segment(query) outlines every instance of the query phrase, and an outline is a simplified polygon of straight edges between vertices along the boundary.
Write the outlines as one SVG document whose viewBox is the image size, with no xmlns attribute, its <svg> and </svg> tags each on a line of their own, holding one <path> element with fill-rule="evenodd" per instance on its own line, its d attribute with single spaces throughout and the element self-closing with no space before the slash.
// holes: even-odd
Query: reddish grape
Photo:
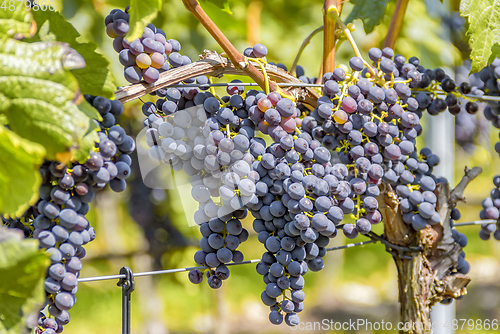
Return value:
<svg viewBox="0 0 500 334">
<path fill-rule="evenodd" d="M 348 113 L 353 113 L 355 112 L 357 108 L 357 104 L 355 100 L 352 97 L 348 96 L 346 97 L 344 97 L 341 104 L 342 109 Z"/>
<path fill-rule="evenodd" d="M 266 98 L 263 98 L 259 100 L 257 106 L 258 104 L 258 109 L 264 112 L 273 106 L 270 100 Z"/>
<path fill-rule="evenodd" d="M 165 48 L 165 54 L 167 54 L 167 55 L 172 52 L 172 45 L 168 42 L 167 42 L 164 44 Z"/>
<path fill-rule="evenodd" d="M 163 54 L 156 52 L 154 53 L 152 53 L 150 57 L 151 57 L 151 66 L 157 69 L 160 69 L 164 65 L 165 59 L 163 55 Z"/>
<path fill-rule="evenodd" d="M 280 94 L 276 92 L 271 92 L 268 96 L 267 98 L 270 100 L 273 106 L 277 106 L 276 105 L 281 98 Z"/>
<path fill-rule="evenodd" d="M 296 121 L 294 118 L 290 117 L 288 118 L 282 118 L 280 125 L 282 126 L 283 130 L 284 130 L 288 133 L 293 133 L 296 127 Z"/>
</svg>

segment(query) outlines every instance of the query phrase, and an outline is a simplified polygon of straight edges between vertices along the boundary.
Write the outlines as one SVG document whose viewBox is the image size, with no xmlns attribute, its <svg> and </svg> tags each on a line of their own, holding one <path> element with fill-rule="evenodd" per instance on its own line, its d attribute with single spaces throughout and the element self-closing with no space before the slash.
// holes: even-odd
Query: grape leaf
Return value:
<svg viewBox="0 0 500 334">
<path fill-rule="evenodd" d="M 33 239 L 22 239 L 16 235 L 9 235 L 13 232 L 3 228 L 0 231 L 3 240 L 0 243 L 0 301 L 0 333 L 20 333 L 25 326 L 25 317 L 34 312 L 42 305 L 45 299 L 45 295 L 43 286 L 46 270 L 50 263 L 48 254 L 38 248 L 38 241 Z"/>
<path fill-rule="evenodd" d="M 0 160 L 0 211 L 11 216 L 19 216 L 32 204 L 38 199 L 38 189 L 41 183 L 41 177 L 38 169 L 43 160 L 45 150 L 42 146 L 24 139 L 3 126 L 0 126 Z"/>
<path fill-rule="evenodd" d="M 215 5 L 220 8 L 223 12 L 227 12 L 228 14 L 232 14 L 231 9 L 230 11 L 229 1 L 227 0 L 204 0 L 211 3 Z"/>
<path fill-rule="evenodd" d="M 36 29 L 36 24 L 33 19 L 31 12 L 26 10 L 24 4 L 16 1 L 15 4 L 16 10 L 0 10 L 0 35 L 7 35 L 14 38 L 18 39 L 31 36 L 35 33 Z M 8 9 L 11 6 L 6 4 Z"/>
<path fill-rule="evenodd" d="M 471 53 L 470 57 L 472 61 L 471 73 L 478 72 L 492 62 L 496 57 L 500 57 L 499 48 L 494 46 L 500 42 L 500 0 L 482 0 L 478 1 L 468 0 L 462 0 L 460 4 L 460 14 L 464 17 L 468 19 L 469 27 L 467 34 L 469 37 L 469 42 L 471 49 Z"/>
<path fill-rule="evenodd" d="M 33 14 L 37 24 L 40 28 L 38 32 L 38 40 L 45 41 L 57 41 L 67 43 L 85 59 L 86 64 L 85 68 L 72 70 L 72 73 L 78 81 L 81 92 L 85 94 L 98 95 L 110 98 L 112 97 L 116 88 L 111 72 L 108 69 L 109 61 L 100 54 L 96 52 L 97 44 L 92 42 L 86 43 L 80 43 L 75 40 L 81 36 L 77 31 L 60 13 L 51 11 L 38 11 Z"/>
<path fill-rule="evenodd" d="M 355 5 L 348 17 L 345 21 L 345 23 L 349 23 L 356 19 L 361 19 L 363 22 L 365 33 L 367 34 L 372 32 L 376 26 L 380 24 L 386 10 L 387 4 L 392 0 L 351 0 L 351 3 Z"/>
<path fill-rule="evenodd" d="M 127 40 L 131 41 L 136 39 L 142 36 L 144 29 L 144 27 L 155 19 L 159 10 L 161 10 L 162 0 L 131 0 L 129 12 L 130 16 L 129 21 L 130 29 L 126 37 Z"/>
<path fill-rule="evenodd" d="M 20 136 L 44 146 L 48 159 L 55 159 L 57 153 L 66 152 L 73 147 L 80 147 L 82 138 L 89 130 L 90 118 L 100 118 L 99 114 L 87 104 L 78 89 L 78 82 L 68 70 L 83 67 L 85 63 L 82 57 L 66 44 L 50 42 L 26 43 L 5 37 L 0 39 L 0 112 L 6 115 L 9 127 Z"/>
<path fill-rule="evenodd" d="M 95 148 L 95 143 L 100 141 L 97 132 L 101 129 L 90 119 L 89 129 L 82 139 L 78 148 L 72 149 L 72 158 L 78 162 L 83 163 L 88 159 L 89 155 L 89 151 Z M 91 108 L 94 110 L 96 109 Z"/>
</svg>

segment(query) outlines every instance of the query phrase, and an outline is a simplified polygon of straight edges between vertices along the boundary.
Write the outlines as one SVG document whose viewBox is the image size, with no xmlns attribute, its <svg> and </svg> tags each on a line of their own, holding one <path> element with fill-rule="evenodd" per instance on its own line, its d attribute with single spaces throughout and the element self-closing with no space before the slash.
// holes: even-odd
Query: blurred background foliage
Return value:
<svg viewBox="0 0 500 334">
<path fill-rule="evenodd" d="M 189 204 L 189 187 L 153 190 L 144 187 L 136 162 L 134 174 L 126 192 L 122 194 L 107 192 L 100 193 L 88 218 L 97 231 L 98 238 L 88 246 L 82 277 L 116 274 L 123 265 L 136 271 L 194 266 L 193 255 L 197 248 L 199 233 L 197 228 L 187 226 L 197 206 L 193 201 Z M 231 267 L 231 277 L 220 290 L 212 291 L 205 282 L 199 286 L 189 283 L 186 273 L 136 278 L 136 290 L 132 296 L 132 327 L 134 333 L 149 334 L 180 333 L 279 333 L 292 331 L 286 326 L 275 327 L 267 322 L 268 309 L 259 301 L 264 284 L 252 265 Z M 382 320 L 396 323 L 399 318 L 397 275 L 391 257 L 379 243 L 332 253 L 326 255 L 324 271 L 306 275 L 306 309 L 301 315 L 301 321 L 365 319 L 373 322 Z M 322 24 L 322 1 L 256 0 L 230 1 L 232 16 L 211 3 L 201 2 L 204 9 L 239 50 L 260 42 L 268 46 L 268 60 L 290 66 L 304 38 Z M 439 10 L 440 3 L 436 0 L 411 0 L 396 51 L 407 57 L 417 56 L 426 68 L 444 67 L 449 72 L 467 76 L 466 60 L 469 54 L 464 34 L 465 21 L 455 12 Z M 500 285 L 498 278 L 500 271 L 500 243 L 492 240 L 485 242 L 478 238 L 479 227 L 465 227 L 460 230 L 468 235 L 467 258 L 471 264 L 469 295 L 457 303 L 457 318 L 499 319 Z M 500 161 L 492 148 L 497 134 L 479 114 L 456 124 L 457 137 L 455 175 L 456 184 L 463 173 L 464 166 L 482 165 L 485 173 L 466 190 L 467 203 L 460 206 L 463 221 L 477 220 L 482 200 L 492 187 L 491 180 Z M 121 326 L 121 289 L 112 281 L 79 284 L 78 301 L 71 312 L 72 320 L 65 330 L 69 333 L 119 333 Z M 118 58 L 104 29 L 104 17 L 114 8 L 124 9 L 128 4 L 128 0 L 58 0 L 56 6 L 81 34 L 82 41 L 93 41 L 99 44 L 100 50 L 111 62 L 111 69 L 118 86 L 126 85 Z M 180 0 L 167 0 L 153 23 L 182 44 L 182 52 L 195 60 L 204 49 L 221 51 L 220 47 L 185 8 Z M 364 34 L 361 21 L 355 19 L 356 31 L 352 34 L 365 55 L 369 48 L 382 45 L 395 3 L 390 1 L 381 25 L 368 35 Z M 299 62 L 310 78 L 316 76 L 320 68 L 322 52 L 322 37 L 319 33 L 307 47 Z M 142 129 L 141 102 L 127 103 L 122 123 L 134 135 Z M 252 235 L 241 247 L 246 259 L 260 258 L 263 248 L 252 229 L 252 221 L 249 217 L 243 222 Z M 345 64 L 353 54 L 348 44 L 344 43 L 337 52 L 337 62 Z M 346 240 L 340 235 L 332 241 L 331 246 L 345 244 Z M 353 6 L 346 1 L 342 15 L 347 17 Z M 375 231 L 382 234 L 382 226 L 375 226 Z M 354 242 L 367 239 L 360 235 Z M 453 2 L 451 8 L 457 10 L 457 4 Z M 227 81 L 233 78 L 222 78 L 216 80 Z"/>
</svg>

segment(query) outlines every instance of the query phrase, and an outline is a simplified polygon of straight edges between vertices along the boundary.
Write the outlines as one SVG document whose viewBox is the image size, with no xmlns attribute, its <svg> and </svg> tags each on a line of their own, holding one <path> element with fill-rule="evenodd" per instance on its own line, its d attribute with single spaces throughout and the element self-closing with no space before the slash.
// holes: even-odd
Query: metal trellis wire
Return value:
<svg viewBox="0 0 500 334">
<path fill-rule="evenodd" d="M 93 282 L 119 279 L 117 285 L 122 287 L 122 334 L 130 334 L 131 304 L 131 295 L 135 288 L 135 277 L 169 274 L 194 270 L 207 269 L 207 266 L 198 266 L 192 267 L 170 269 L 144 272 L 133 273 L 131 269 L 127 267 L 121 267 L 119 275 L 110 275 L 78 278 L 78 283 Z M 328 248 L 325 250 L 328 252 L 361 246 L 381 241 L 380 238 L 371 238 L 374 236 L 370 236 L 371 240 L 355 243 L 350 243 L 345 245 Z M 496 223 L 496 220 L 480 220 L 470 222 L 456 223 L 452 226 L 456 227 L 485 224 Z M 232 266 L 256 263 L 261 262 L 261 259 L 254 259 L 235 263 L 229 263 L 225 266 Z"/>
<path fill-rule="evenodd" d="M 230 82 L 226 83 L 197 84 L 192 83 L 188 84 L 172 84 L 165 87 L 178 88 L 198 88 L 207 89 L 210 87 L 226 87 L 230 86 L 259 87 L 258 83 L 249 83 Z M 491 101 L 500 102 L 500 96 L 485 95 L 463 94 L 463 96 L 483 101 Z M 277 83 L 277 86 L 282 87 L 316 87 L 321 88 L 325 86 L 322 84 L 300 83 Z M 412 93 L 418 93 L 422 92 L 429 95 L 435 95 L 434 92 L 418 90 L 416 91 L 412 91 Z M 437 93 L 437 96 L 443 97 L 447 95 Z"/>
<path fill-rule="evenodd" d="M 122 267 L 120 270 L 120 274 L 116 275 L 112 275 L 91 277 L 79 278 L 78 283 L 87 282 L 94 282 L 98 281 L 119 279 L 117 285 L 122 287 L 122 334 L 130 334 L 131 332 L 130 326 L 131 312 L 131 294 L 135 289 L 135 283 L 134 278 L 136 277 L 158 275 L 175 273 L 180 272 L 184 272 L 197 269 L 207 269 L 207 266 L 199 266 L 195 267 L 179 268 L 174 269 L 162 270 L 145 272 L 133 273 L 131 269 L 127 267 Z M 373 243 L 377 240 L 370 240 L 361 242 L 348 244 L 341 246 L 325 249 L 328 251 L 332 251 L 355 247 Z M 262 262 L 259 258 L 253 260 L 249 260 L 238 263 L 229 263 L 225 266 L 232 266 Z"/>
<path fill-rule="evenodd" d="M 491 220 L 482 220 L 474 221 L 459 223 L 455 223 L 454 222 L 453 227 L 467 226 L 476 225 L 488 224 L 497 223 L 497 220 L 489 219 Z"/>
</svg>

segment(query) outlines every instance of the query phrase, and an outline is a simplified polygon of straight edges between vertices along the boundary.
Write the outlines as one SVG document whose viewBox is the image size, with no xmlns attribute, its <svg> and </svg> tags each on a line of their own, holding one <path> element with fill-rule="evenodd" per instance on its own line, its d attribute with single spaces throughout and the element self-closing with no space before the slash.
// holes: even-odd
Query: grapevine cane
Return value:
<svg viewBox="0 0 500 334">
<path fill-rule="evenodd" d="M 323 73 L 331 72 L 335 69 L 336 33 L 336 27 L 337 23 L 335 17 L 328 13 L 333 10 L 340 16 L 342 9 L 342 2 L 337 0 L 325 0 L 323 8 L 324 35 L 323 44 Z M 320 80 L 320 76 L 318 76 L 319 81 Z"/>
<path fill-rule="evenodd" d="M 244 70 L 247 74 L 250 77 L 264 89 L 266 85 L 264 75 L 258 71 L 256 67 L 250 63 L 246 62 L 244 56 L 240 53 L 237 50 L 217 26 L 204 11 L 199 4 L 197 0 L 183 0 L 185 7 L 197 18 L 222 48 L 235 66 Z M 280 92 L 281 90 L 276 84 L 275 82 L 270 81 L 269 83 L 271 91 L 276 91 Z"/>
<path fill-rule="evenodd" d="M 410 0 L 398 0 L 393 14 L 387 35 L 384 41 L 383 48 L 388 47 L 395 50 L 396 42 L 401 30 L 405 14 L 409 1 Z"/>
</svg>

